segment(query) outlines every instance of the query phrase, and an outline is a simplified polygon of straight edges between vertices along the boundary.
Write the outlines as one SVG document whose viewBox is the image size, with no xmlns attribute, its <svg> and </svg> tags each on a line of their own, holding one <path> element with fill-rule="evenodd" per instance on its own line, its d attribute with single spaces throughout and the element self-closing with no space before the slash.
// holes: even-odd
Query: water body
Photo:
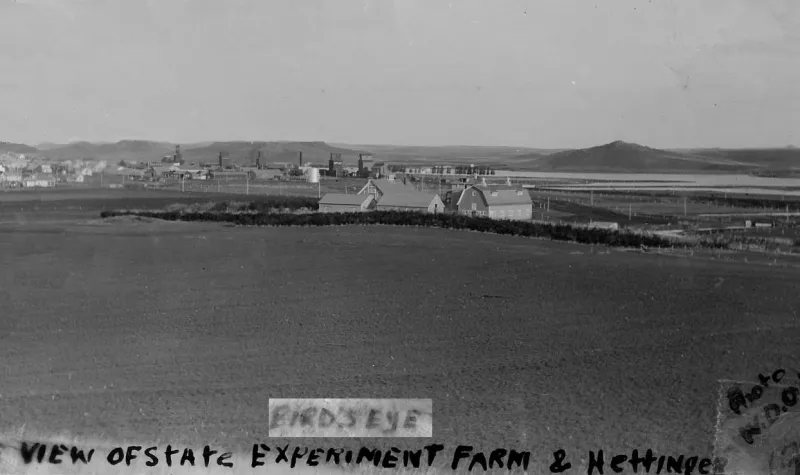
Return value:
<svg viewBox="0 0 800 475">
<path fill-rule="evenodd" d="M 639 187 L 633 186 L 629 183 L 609 183 L 596 186 L 593 184 L 577 186 L 560 186 L 546 187 L 547 190 L 558 191 L 666 191 L 664 192 L 677 191 L 708 192 L 723 193 L 733 195 L 759 195 L 782 196 L 800 196 L 800 190 L 787 190 L 771 188 L 751 188 L 747 187 L 743 188 L 706 187 L 656 186 L 649 185 L 645 187 Z"/>
<path fill-rule="evenodd" d="M 688 174 L 660 174 L 590 173 L 562 173 L 511 171 L 497 171 L 495 176 L 518 178 L 529 178 L 543 180 L 565 180 L 602 181 L 606 183 L 592 183 L 580 185 L 587 188 L 600 189 L 635 189 L 637 183 L 649 184 L 648 189 L 655 189 L 651 186 L 657 182 L 668 190 L 687 186 L 714 187 L 751 187 L 755 189 L 764 189 L 782 187 L 800 187 L 800 178 L 779 178 L 759 177 L 741 174 L 722 174 L 716 175 L 700 174 L 696 175 Z M 742 193 L 741 188 L 737 193 Z"/>
</svg>

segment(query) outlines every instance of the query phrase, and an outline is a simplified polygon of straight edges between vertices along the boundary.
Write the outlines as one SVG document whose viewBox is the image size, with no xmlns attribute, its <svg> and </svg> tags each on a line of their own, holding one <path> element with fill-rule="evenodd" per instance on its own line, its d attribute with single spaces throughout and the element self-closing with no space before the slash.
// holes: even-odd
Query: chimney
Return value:
<svg viewBox="0 0 800 475">
<path fill-rule="evenodd" d="M 223 166 L 223 153 L 221 152 L 219 152 L 219 168 L 221 169 L 225 168 Z"/>
<path fill-rule="evenodd" d="M 364 167 L 363 166 L 363 155 L 361 154 L 359 154 L 358 165 L 358 171 L 360 174 Z"/>
<path fill-rule="evenodd" d="M 302 169 L 303 163 L 303 153 L 301 150 L 299 153 L 299 167 L 301 167 Z"/>
<path fill-rule="evenodd" d="M 329 174 L 332 175 L 333 175 L 334 171 L 334 164 L 333 153 L 331 153 L 329 159 Z"/>
</svg>

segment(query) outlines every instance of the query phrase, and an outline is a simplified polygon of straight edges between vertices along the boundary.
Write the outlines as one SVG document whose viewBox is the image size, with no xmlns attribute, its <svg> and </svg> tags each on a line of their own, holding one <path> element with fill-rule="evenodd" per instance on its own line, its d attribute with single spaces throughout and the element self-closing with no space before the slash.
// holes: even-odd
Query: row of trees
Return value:
<svg viewBox="0 0 800 475">
<path fill-rule="evenodd" d="M 657 247 L 674 247 L 674 242 L 658 236 L 644 235 L 605 229 L 591 229 L 560 224 L 547 224 L 519 221 L 510 221 L 453 214 L 430 214 L 411 212 L 389 211 L 377 211 L 362 213 L 310 213 L 304 214 L 269 212 L 270 211 L 242 214 L 229 211 L 230 203 L 222 203 L 217 207 L 207 212 L 187 212 L 178 210 L 166 211 L 130 211 L 126 210 L 104 211 L 102 217 L 132 215 L 178 221 L 206 221 L 225 222 L 237 225 L 298 226 L 363 225 L 387 225 L 433 227 L 469 230 L 492 233 L 544 238 L 554 240 L 613 246 L 636 247 L 640 246 Z M 267 208 L 290 208 L 300 206 L 299 202 L 290 201 L 278 206 L 276 202 L 271 203 L 246 205 L 242 209 L 257 210 Z"/>
</svg>

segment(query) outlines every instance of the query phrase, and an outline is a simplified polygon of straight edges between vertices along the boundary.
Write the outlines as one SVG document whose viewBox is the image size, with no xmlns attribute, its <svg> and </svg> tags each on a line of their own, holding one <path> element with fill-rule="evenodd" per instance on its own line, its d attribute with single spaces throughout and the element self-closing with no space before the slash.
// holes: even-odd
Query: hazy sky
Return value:
<svg viewBox="0 0 800 475">
<path fill-rule="evenodd" d="M 35 144 L 43 141 L 145 139 L 184 142 L 215 140 L 320 140 L 352 143 L 506 145 L 550 148 L 590 146 L 619 139 L 657 147 L 800 145 L 800 0 L 109 0 L 0 0 L 0 140 Z"/>
</svg>

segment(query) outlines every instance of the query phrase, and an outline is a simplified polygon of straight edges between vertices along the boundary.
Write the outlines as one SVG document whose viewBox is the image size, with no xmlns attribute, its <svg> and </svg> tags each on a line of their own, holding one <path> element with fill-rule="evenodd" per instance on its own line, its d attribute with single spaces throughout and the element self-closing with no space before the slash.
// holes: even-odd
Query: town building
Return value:
<svg viewBox="0 0 800 475">
<path fill-rule="evenodd" d="M 43 187 L 53 187 L 56 185 L 56 181 L 55 177 L 51 174 L 38 174 L 36 175 L 32 175 L 28 177 L 23 178 L 22 182 L 22 186 L 26 188 Z"/>
<path fill-rule="evenodd" d="M 363 212 L 375 209 L 375 200 L 373 196 L 361 194 L 350 194 L 328 193 L 319 200 L 319 212 Z"/>
<path fill-rule="evenodd" d="M 498 219 L 529 220 L 532 218 L 532 201 L 529 193 L 524 188 L 502 187 L 495 187 L 470 185 L 464 191 L 454 191 L 451 196 L 451 210 L 463 214 L 474 216 L 483 216 Z"/>
<path fill-rule="evenodd" d="M 388 164 L 384 162 L 375 162 L 370 169 L 371 171 L 371 175 L 376 178 L 383 178 L 387 177 L 390 173 Z"/>
</svg>

